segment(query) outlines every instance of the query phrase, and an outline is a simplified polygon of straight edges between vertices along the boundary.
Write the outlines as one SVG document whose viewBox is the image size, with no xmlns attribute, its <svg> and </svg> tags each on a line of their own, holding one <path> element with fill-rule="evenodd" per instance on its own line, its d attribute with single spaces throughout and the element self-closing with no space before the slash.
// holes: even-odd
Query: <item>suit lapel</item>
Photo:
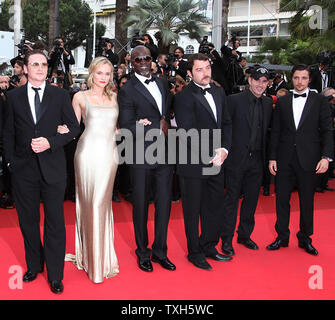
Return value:
<svg viewBox="0 0 335 320">
<path fill-rule="evenodd" d="M 215 103 L 217 115 L 217 123 L 219 128 L 221 126 L 222 118 L 222 114 L 223 110 L 222 109 L 223 105 L 221 93 L 220 95 L 217 89 L 216 91 L 215 89 L 211 84 L 211 92 L 210 92 L 212 95 Z"/>
<path fill-rule="evenodd" d="M 165 91 L 162 83 L 159 79 L 159 78 L 154 77 L 156 78 L 156 83 L 161 93 L 162 97 L 162 115 L 165 115 L 166 111 L 166 100 Z M 156 102 L 155 105 L 157 106 Z"/>
<path fill-rule="evenodd" d="M 307 116 L 310 111 L 311 111 L 313 103 L 314 98 L 314 94 L 313 96 L 312 92 L 309 92 L 305 105 L 303 109 L 301 117 L 298 125 L 297 130 L 299 130 Z"/>
<path fill-rule="evenodd" d="M 159 110 L 157 104 L 155 100 L 147 88 L 138 80 L 136 76 L 133 76 L 134 86 L 134 88 L 151 104 L 159 113 Z M 162 102 L 163 100 L 163 95 L 162 97 Z M 159 86 L 160 90 L 162 89 Z"/>
<path fill-rule="evenodd" d="M 34 119 L 31 110 L 28 97 L 28 88 L 27 84 L 23 86 L 21 91 L 20 94 L 20 99 L 23 103 L 23 106 L 24 112 L 33 124 L 35 124 L 34 121 Z"/>
<path fill-rule="evenodd" d="M 37 120 L 36 118 L 36 124 L 41 119 L 47 108 L 47 102 L 52 100 L 49 98 L 51 97 L 51 93 L 49 89 L 50 89 L 49 85 L 47 84 L 46 84 L 43 96 L 41 103 L 39 116 Z"/>
<path fill-rule="evenodd" d="M 288 113 L 289 121 L 290 125 L 295 132 L 296 130 L 295 122 L 294 120 L 293 105 L 292 98 L 293 100 L 293 95 L 292 93 L 286 96 L 288 100 Z"/>
<path fill-rule="evenodd" d="M 204 94 L 202 94 L 196 85 L 192 82 L 188 85 L 193 85 L 193 94 L 194 96 L 209 113 L 211 117 L 216 124 L 217 126 L 217 122 L 214 115 L 212 110 L 209 104 L 204 96 Z"/>
</svg>

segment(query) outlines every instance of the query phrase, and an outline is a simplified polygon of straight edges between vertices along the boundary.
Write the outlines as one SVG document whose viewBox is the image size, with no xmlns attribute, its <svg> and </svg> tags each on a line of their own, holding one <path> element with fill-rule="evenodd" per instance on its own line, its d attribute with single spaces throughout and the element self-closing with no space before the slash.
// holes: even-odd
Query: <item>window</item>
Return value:
<svg viewBox="0 0 335 320">
<path fill-rule="evenodd" d="M 191 45 L 187 45 L 189 46 L 186 46 L 185 54 L 193 54 L 194 52 L 194 47 Z"/>
</svg>

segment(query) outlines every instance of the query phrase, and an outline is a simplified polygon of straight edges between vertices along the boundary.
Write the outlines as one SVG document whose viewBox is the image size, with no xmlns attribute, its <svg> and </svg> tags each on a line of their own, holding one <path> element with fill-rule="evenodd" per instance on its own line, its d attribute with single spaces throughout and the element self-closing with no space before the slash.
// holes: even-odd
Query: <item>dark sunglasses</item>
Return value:
<svg viewBox="0 0 335 320">
<path fill-rule="evenodd" d="M 140 57 L 136 57 L 134 60 L 135 63 L 141 63 L 142 61 L 146 62 L 150 62 L 152 59 L 152 57 L 150 56 L 138 56 Z"/>
</svg>

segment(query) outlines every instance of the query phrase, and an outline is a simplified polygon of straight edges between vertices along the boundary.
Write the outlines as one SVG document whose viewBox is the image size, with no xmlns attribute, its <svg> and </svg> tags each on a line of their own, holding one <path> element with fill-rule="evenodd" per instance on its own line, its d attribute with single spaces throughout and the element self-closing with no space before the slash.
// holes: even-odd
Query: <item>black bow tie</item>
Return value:
<svg viewBox="0 0 335 320">
<path fill-rule="evenodd" d="M 210 89 L 212 88 L 208 88 L 202 89 L 204 88 L 199 87 L 200 90 L 203 95 L 205 95 L 207 91 L 208 92 L 210 93 Z"/>
<path fill-rule="evenodd" d="M 153 77 L 149 78 L 151 79 L 147 79 L 144 81 L 147 85 L 151 82 L 155 82 L 157 80 Z"/>
<path fill-rule="evenodd" d="M 307 97 L 307 94 L 306 93 L 302 94 L 298 95 L 300 94 L 294 94 L 294 98 L 305 97 Z"/>
</svg>

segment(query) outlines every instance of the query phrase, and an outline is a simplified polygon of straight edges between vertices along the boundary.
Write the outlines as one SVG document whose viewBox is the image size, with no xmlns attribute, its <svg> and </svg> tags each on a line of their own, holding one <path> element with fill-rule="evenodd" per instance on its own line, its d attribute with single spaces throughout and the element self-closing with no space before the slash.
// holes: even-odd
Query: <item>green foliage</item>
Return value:
<svg viewBox="0 0 335 320">
<path fill-rule="evenodd" d="M 206 18 L 198 11 L 199 1 L 189 0 L 139 0 L 135 6 L 131 8 L 130 12 L 127 16 L 123 27 L 128 27 L 132 26 L 135 29 L 139 29 L 141 33 L 145 33 L 147 29 L 153 26 L 158 28 L 161 32 L 162 40 L 163 45 L 167 46 L 178 39 L 180 33 L 186 30 L 189 34 L 189 37 L 195 39 L 200 40 L 204 33 L 201 23 L 207 22 Z"/>
<path fill-rule="evenodd" d="M 1 2 L 1 9 L 2 11 L 0 15 L 0 30 L 3 31 L 12 31 L 9 27 L 9 21 L 13 15 L 9 13 L 9 9 L 13 4 L 13 0 L 6 0 Z"/>
<path fill-rule="evenodd" d="M 335 1 L 331 0 L 311 0 L 306 2 L 305 0 L 281 0 L 280 5 L 281 11 L 297 11 L 296 15 L 290 20 L 290 31 L 291 37 L 298 40 L 302 40 L 309 43 L 309 50 L 314 55 L 326 50 L 330 50 L 335 51 Z M 314 5 L 318 5 L 324 10 L 328 10 L 328 29 L 320 31 L 321 30 L 310 28 L 309 24 L 311 16 L 310 6 Z"/>
<path fill-rule="evenodd" d="M 74 0 L 68 1 L 64 0 L 60 0 L 59 7 L 60 29 L 59 36 L 61 36 L 69 49 L 73 49 L 81 45 L 83 41 L 92 31 L 91 25 L 93 18 L 91 15 L 92 12 L 87 3 L 80 0 Z M 25 32 L 26 38 L 33 42 L 40 38 L 46 45 L 48 43 L 49 21 L 49 0 L 25 0 L 23 6 L 23 25 Z"/>
</svg>

